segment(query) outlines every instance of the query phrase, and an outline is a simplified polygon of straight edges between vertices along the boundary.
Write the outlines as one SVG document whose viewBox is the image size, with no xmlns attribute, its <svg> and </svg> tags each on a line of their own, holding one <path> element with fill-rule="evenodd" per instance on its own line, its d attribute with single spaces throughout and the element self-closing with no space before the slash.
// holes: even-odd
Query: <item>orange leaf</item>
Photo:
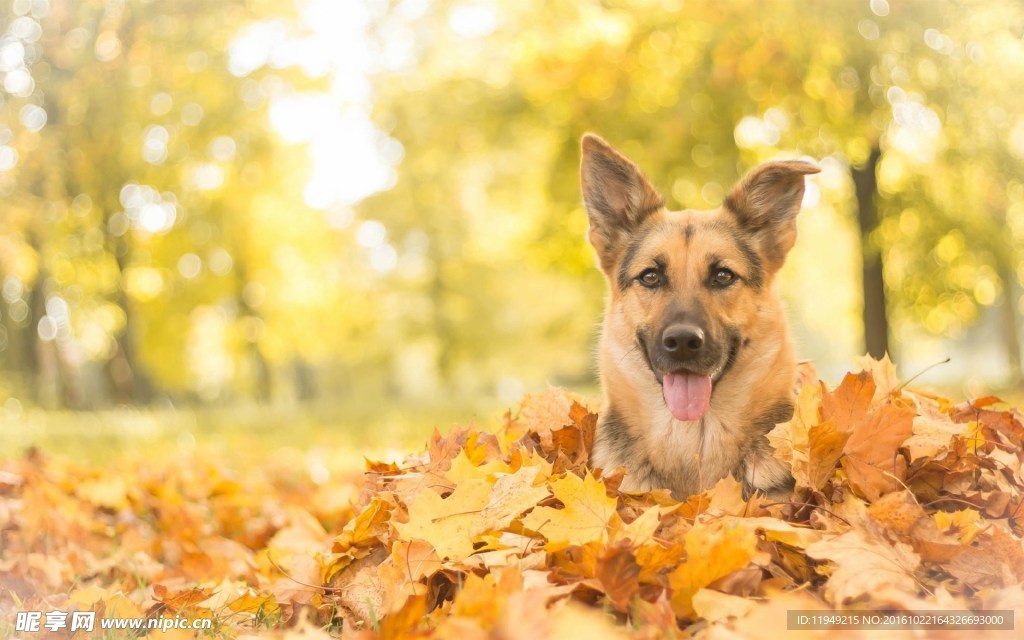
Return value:
<svg viewBox="0 0 1024 640">
<path fill-rule="evenodd" d="M 834 419 L 836 427 L 840 432 L 849 432 L 856 426 L 866 421 L 866 417 L 875 392 L 876 386 L 870 373 L 865 371 L 858 374 L 848 373 L 834 392 L 829 392 L 822 386 L 822 420 Z"/>
<path fill-rule="evenodd" d="M 846 457 L 844 464 L 851 486 L 862 495 L 873 501 L 882 494 L 894 490 L 900 486 L 898 482 L 905 474 L 905 461 L 896 455 L 897 449 L 911 436 L 914 412 L 908 408 L 894 403 L 887 403 L 872 413 L 867 421 L 853 426 L 852 432 L 843 450 Z"/>
</svg>

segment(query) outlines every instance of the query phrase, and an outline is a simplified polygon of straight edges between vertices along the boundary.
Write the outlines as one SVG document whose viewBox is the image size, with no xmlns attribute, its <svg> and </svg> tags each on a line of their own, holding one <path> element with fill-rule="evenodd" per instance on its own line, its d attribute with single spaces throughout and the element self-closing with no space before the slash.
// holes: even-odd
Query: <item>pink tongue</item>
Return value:
<svg viewBox="0 0 1024 640">
<path fill-rule="evenodd" d="M 666 404 L 674 417 L 679 420 L 686 421 L 699 419 L 707 412 L 709 404 L 712 386 L 710 377 L 687 372 L 665 374 L 663 381 L 663 393 Z"/>
</svg>

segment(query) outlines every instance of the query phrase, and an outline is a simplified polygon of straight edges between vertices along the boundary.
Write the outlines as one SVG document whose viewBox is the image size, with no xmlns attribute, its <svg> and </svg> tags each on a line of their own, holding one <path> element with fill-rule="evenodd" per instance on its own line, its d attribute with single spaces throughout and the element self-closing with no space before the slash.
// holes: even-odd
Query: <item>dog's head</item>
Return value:
<svg viewBox="0 0 1024 640">
<path fill-rule="evenodd" d="M 804 176 L 820 171 L 814 165 L 800 161 L 769 162 L 756 168 L 734 187 L 720 208 L 710 211 L 667 211 L 663 200 L 634 163 L 596 136 L 588 133 L 582 140 L 581 185 L 590 224 L 589 237 L 610 287 L 611 300 L 606 321 L 606 337 L 626 348 L 638 348 L 654 377 L 661 383 L 666 404 L 678 420 L 695 420 L 707 411 L 713 386 L 724 377 L 753 338 L 757 341 L 772 294 L 770 284 L 796 239 L 796 218 L 804 191 Z"/>
</svg>

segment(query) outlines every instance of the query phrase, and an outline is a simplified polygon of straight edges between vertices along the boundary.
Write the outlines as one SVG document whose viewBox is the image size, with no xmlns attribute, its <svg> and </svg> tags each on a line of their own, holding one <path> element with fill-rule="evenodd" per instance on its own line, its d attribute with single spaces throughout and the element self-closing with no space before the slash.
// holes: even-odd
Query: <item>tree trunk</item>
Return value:
<svg viewBox="0 0 1024 640">
<path fill-rule="evenodd" d="M 868 159 L 863 167 L 851 167 L 851 175 L 854 183 L 857 202 L 857 217 L 860 233 L 860 242 L 862 257 L 862 269 L 864 341 L 867 353 L 876 358 L 880 358 L 889 351 L 888 328 L 882 252 L 871 240 L 871 234 L 878 228 L 879 218 L 876 199 L 877 191 L 876 172 L 881 153 L 877 143 L 872 149 Z"/>
<path fill-rule="evenodd" d="M 1022 360 L 1020 334 L 1021 330 L 1017 306 L 1020 293 L 1017 276 L 1012 266 L 1004 261 L 1000 261 L 999 268 L 999 274 L 1003 284 L 1003 296 L 1002 305 L 1004 342 L 1007 350 L 1008 366 L 1011 385 L 1018 385 L 1022 379 Z"/>
<path fill-rule="evenodd" d="M 119 291 L 116 301 L 124 314 L 125 324 L 120 333 L 114 337 L 116 348 L 114 355 L 106 364 L 106 371 L 110 381 L 115 401 L 122 404 L 147 403 L 152 400 L 152 387 L 139 362 L 135 350 L 135 316 L 131 300 L 124 288 L 125 275 L 130 261 L 129 256 L 130 248 L 126 239 L 112 236 L 107 230 L 108 240 L 107 245 L 114 256 L 119 271 L 120 279 Z M 113 213 L 114 209 L 107 209 L 105 229 L 109 229 L 109 216 Z"/>
</svg>

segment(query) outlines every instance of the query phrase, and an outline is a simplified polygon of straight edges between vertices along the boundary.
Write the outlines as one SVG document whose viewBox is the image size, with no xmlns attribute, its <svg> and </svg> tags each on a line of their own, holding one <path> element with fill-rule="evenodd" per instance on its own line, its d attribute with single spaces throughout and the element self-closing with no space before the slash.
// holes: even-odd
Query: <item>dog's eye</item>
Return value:
<svg viewBox="0 0 1024 640">
<path fill-rule="evenodd" d="M 650 268 L 643 271 L 638 278 L 639 282 L 644 286 L 650 288 L 656 287 L 660 285 L 662 281 L 661 273 L 656 269 Z"/>
<path fill-rule="evenodd" d="M 725 287 L 733 283 L 736 278 L 736 274 L 727 268 L 718 268 L 713 271 L 711 282 L 713 286 L 721 287 Z"/>
</svg>

